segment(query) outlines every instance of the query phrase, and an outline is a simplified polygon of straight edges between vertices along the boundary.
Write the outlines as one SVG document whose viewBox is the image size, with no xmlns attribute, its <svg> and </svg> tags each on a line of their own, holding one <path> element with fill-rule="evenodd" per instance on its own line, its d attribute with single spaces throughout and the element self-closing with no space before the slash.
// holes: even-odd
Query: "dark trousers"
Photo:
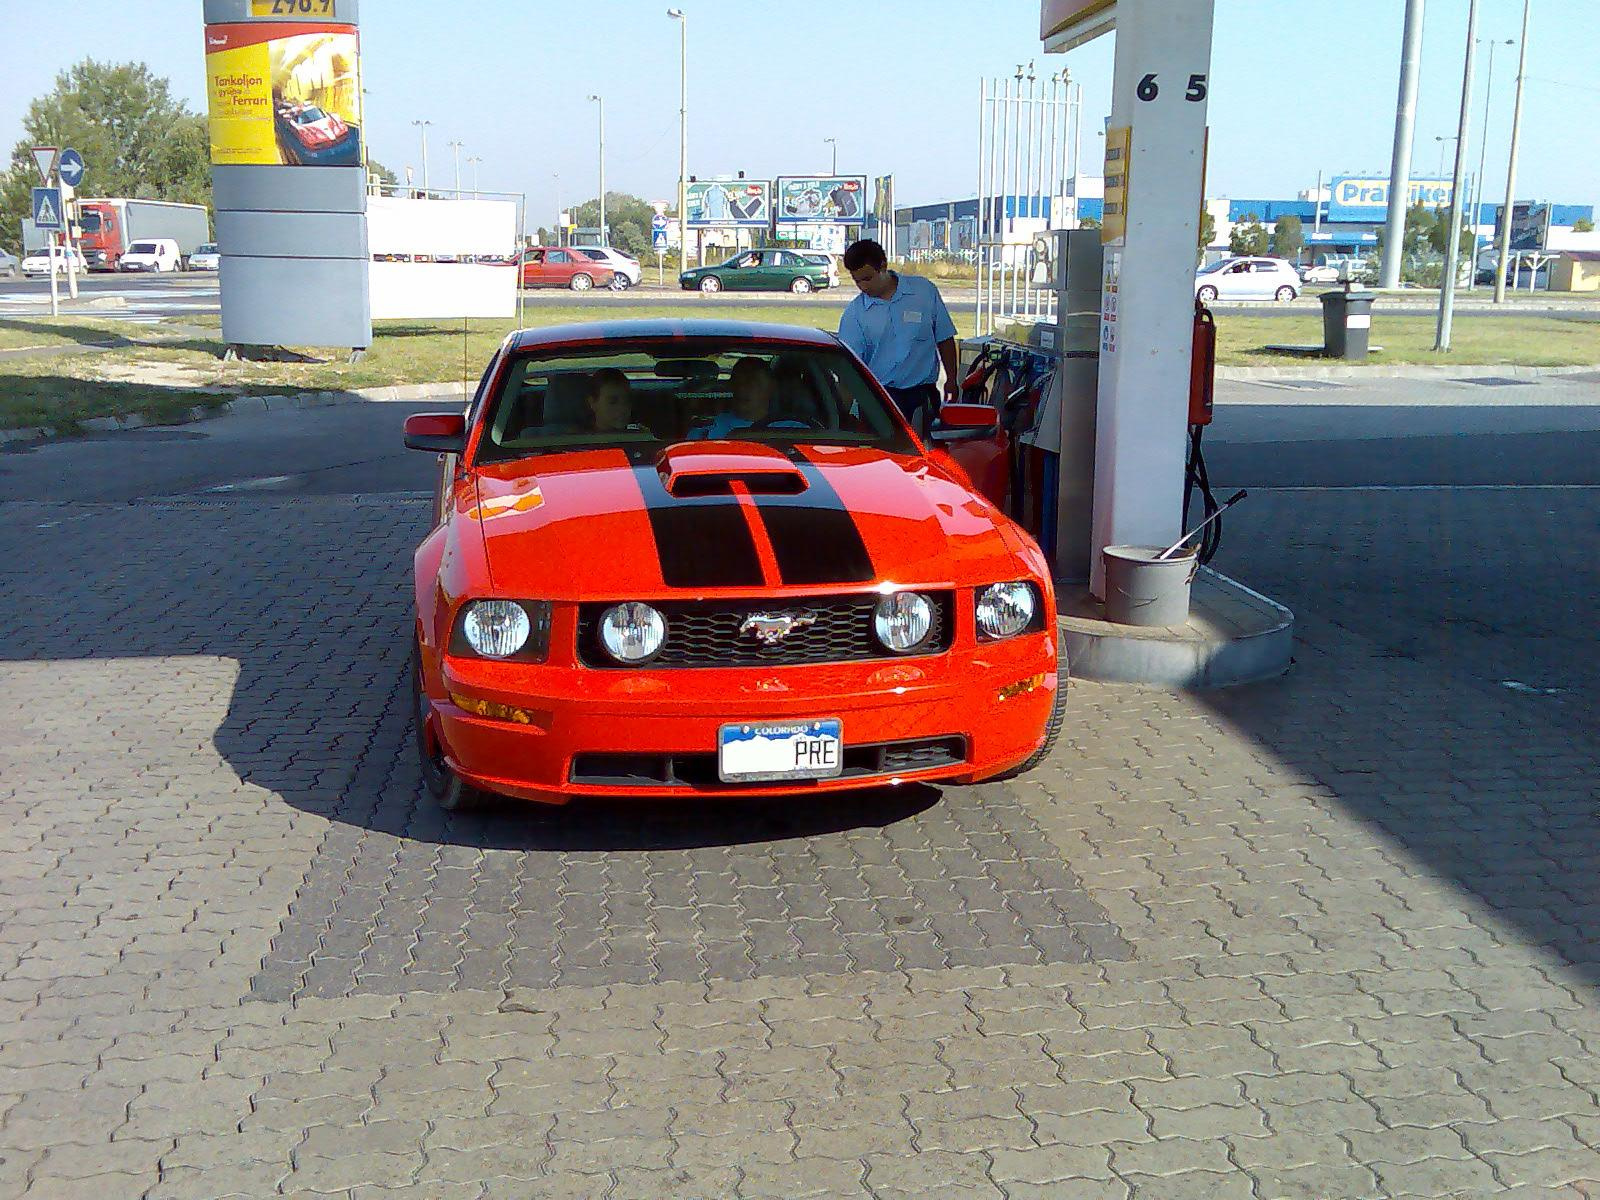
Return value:
<svg viewBox="0 0 1600 1200">
<path fill-rule="evenodd" d="M 928 425 L 939 407 L 940 395 L 937 385 L 930 383 L 908 388 L 884 387 L 901 412 L 919 435 L 925 434 Z"/>
</svg>

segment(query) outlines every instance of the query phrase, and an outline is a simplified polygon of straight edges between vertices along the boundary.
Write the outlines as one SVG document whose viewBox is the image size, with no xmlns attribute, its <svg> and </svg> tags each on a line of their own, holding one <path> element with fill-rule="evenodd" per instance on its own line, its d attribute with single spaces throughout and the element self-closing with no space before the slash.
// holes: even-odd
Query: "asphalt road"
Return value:
<svg viewBox="0 0 1600 1200">
<path fill-rule="evenodd" d="M 216 275 L 190 273 L 175 275 L 90 275 L 80 279 L 80 299 L 67 307 L 96 317 L 147 322 L 171 316 L 214 314 L 219 311 L 218 281 Z M 646 269 L 643 286 L 619 293 L 604 289 L 583 293 L 551 288 L 526 290 L 524 308 L 559 307 L 590 308 L 598 314 L 619 309 L 634 311 L 696 303 L 713 313 L 717 305 L 806 305 L 828 310 L 838 310 L 857 294 L 850 284 L 800 297 L 789 293 L 726 292 L 710 297 L 673 287 L 670 273 L 666 287 L 654 283 L 654 272 Z M 1593 303 L 1513 295 L 1504 306 L 1494 306 L 1482 290 L 1458 295 L 1456 315 L 1464 319 L 1480 316 L 1556 316 L 1600 321 L 1600 298 Z M 0 279 L 0 318 L 34 316 L 48 312 L 48 279 Z M 1277 317 L 1320 315 L 1320 305 L 1314 297 L 1303 297 L 1293 303 L 1218 303 L 1218 314 L 1238 313 Z M 1432 296 L 1381 297 L 1378 312 L 1429 315 L 1435 310 Z M 941 289 L 951 310 L 964 313 L 976 311 L 976 291 L 971 285 L 944 285 Z M 60 293 L 66 303 L 64 281 Z"/>
<path fill-rule="evenodd" d="M 1314 380 L 1220 381 L 1216 420 L 1205 436 L 1205 453 L 1215 485 L 1220 488 L 1600 487 L 1600 372 L 1520 381 L 1382 379 L 1350 381 Z M 402 448 L 399 428 L 407 413 L 440 406 L 435 403 L 375 403 L 221 418 L 193 425 L 100 435 L 0 452 L 0 501 L 58 495 L 80 501 L 121 501 L 183 495 L 327 495 L 426 491 L 432 487 L 432 458 Z"/>
</svg>

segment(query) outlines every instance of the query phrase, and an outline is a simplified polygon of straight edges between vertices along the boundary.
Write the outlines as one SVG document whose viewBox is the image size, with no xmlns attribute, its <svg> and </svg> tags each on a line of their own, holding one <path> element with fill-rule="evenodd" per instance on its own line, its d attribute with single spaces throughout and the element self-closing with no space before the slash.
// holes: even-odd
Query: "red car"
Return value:
<svg viewBox="0 0 1600 1200">
<path fill-rule="evenodd" d="M 944 445 L 993 438 L 997 411 L 985 405 L 946 404 L 924 445 L 854 355 L 830 334 L 793 327 L 713 321 L 608 321 L 512 333 L 499 348 L 466 412 L 414 415 L 405 422 L 406 445 L 442 456 L 434 527 L 415 552 L 415 730 L 423 777 L 438 802 L 451 810 L 487 792 L 558 804 L 576 796 L 796 793 L 914 780 L 966 783 L 1025 771 L 1048 753 L 1062 723 L 1066 670 L 1058 662 L 1055 602 L 1048 563 L 1030 537 L 976 490 Z"/>
<path fill-rule="evenodd" d="M 552 247 L 538 247 L 525 250 L 521 264 L 521 283 L 524 288 L 544 286 L 565 287 L 575 291 L 585 291 L 597 286 L 611 286 L 615 272 L 612 268 L 573 249 Z"/>
</svg>

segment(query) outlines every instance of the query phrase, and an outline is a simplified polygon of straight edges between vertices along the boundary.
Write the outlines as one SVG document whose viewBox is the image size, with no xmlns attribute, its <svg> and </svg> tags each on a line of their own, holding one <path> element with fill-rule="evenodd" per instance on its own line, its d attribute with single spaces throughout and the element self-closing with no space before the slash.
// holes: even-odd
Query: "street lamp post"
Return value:
<svg viewBox="0 0 1600 1200">
<path fill-rule="evenodd" d="M 1480 161 L 1475 180 L 1472 222 L 1474 234 L 1473 263 L 1468 282 L 1468 291 L 1476 287 L 1477 265 L 1480 252 L 1481 235 L 1477 232 L 1481 219 L 1481 215 L 1491 101 L 1494 53 L 1497 44 L 1513 45 L 1514 39 L 1487 39 L 1489 46 L 1484 103 L 1483 131 L 1480 146 Z M 1486 39 L 1479 39 L 1480 43 Z"/>
<path fill-rule="evenodd" d="M 599 213 L 599 231 L 600 245 L 604 246 L 609 244 L 606 229 L 606 209 L 604 155 L 604 108 L 603 97 L 591 94 L 588 99 L 597 103 L 598 109 Z"/>
<path fill-rule="evenodd" d="M 1525 0 L 1521 31 L 1518 70 L 1514 101 L 1505 203 L 1503 208 L 1500 235 L 1500 249 L 1497 262 L 1494 301 L 1497 305 L 1505 300 L 1506 273 L 1510 256 L 1511 228 L 1513 214 L 1523 89 L 1531 0 Z"/>
<path fill-rule="evenodd" d="M 1435 136 L 1434 140 L 1439 144 L 1440 154 L 1439 165 L 1437 175 L 1438 178 L 1443 178 L 1445 159 L 1445 147 L 1447 143 L 1458 140 L 1458 137 L 1450 136 Z"/>
<path fill-rule="evenodd" d="M 1406 0 L 1403 31 L 1403 41 L 1384 239 L 1384 252 L 1380 268 L 1379 287 L 1391 290 L 1399 285 L 1405 245 L 1405 220 L 1410 188 L 1412 140 L 1423 32 L 1424 0 Z"/>
<path fill-rule="evenodd" d="M 556 207 L 556 230 L 558 247 L 564 244 L 563 240 L 565 223 L 562 216 L 562 210 L 560 194 L 560 173 L 555 173 L 552 177 L 554 182 Z"/>
<path fill-rule="evenodd" d="M 427 194 L 429 185 L 428 178 L 427 136 L 426 128 L 433 123 L 428 120 L 414 120 L 410 123 L 421 130 L 421 137 L 422 188 L 425 196 Z"/>
<path fill-rule="evenodd" d="M 452 148 L 454 157 L 455 183 L 454 189 L 455 197 L 459 200 L 461 193 L 460 156 L 459 152 L 463 144 L 459 139 L 450 141 L 446 144 Z"/>
<path fill-rule="evenodd" d="M 687 271 L 687 227 L 686 220 L 687 148 L 686 119 L 687 73 L 686 45 L 687 16 L 680 8 L 667 9 L 667 15 L 680 23 L 680 168 L 678 186 L 679 267 L 681 272 Z"/>
<path fill-rule="evenodd" d="M 467 162 L 472 166 L 473 195 L 474 199 L 478 198 L 479 192 L 479 184 L 478 167 L 482 160 L 480 155 L 468 156 Z"/>
<path fill-rule="evenodd" d="M 1435 351 L 1450 350 L 1457 267 L 1460 249 L 1462 220 L 1465 207 L 1463 193 L 1464 189 L 1470 106 L 1475 57 L 1478 0 L 1469 0 L 1468 18 L 1461 97 L 1452 176 L 1452 197 L 1448 220 L 1448 230 L 1440 292 L 1440 304 L 1437 321 Z"/>
<path fill-rule="evenodd" d="M 832 149 L 832 162 L 831 171 L 833 175 L 837 176 L 837 139 L 833 137 L 829 137 L 824 139 L 825 144 L 829 144 Z"/>
</svg>

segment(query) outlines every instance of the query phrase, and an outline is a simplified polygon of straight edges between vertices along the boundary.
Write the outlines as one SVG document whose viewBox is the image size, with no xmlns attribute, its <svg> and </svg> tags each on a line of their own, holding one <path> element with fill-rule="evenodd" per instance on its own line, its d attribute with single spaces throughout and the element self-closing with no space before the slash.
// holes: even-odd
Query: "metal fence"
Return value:
<svg viewBox="0 0 1600 1200">
<path fill-rule="evenodd" d="M 1036 285 L 1030 277 L 1033 237 L 1049 228 L 1075 228 L 1082 117 L 1082 90 L 1066 68 L 1039 81 L 1030 62 L 1011 77 L 981 82 L 978 168 L 977 275 L 978 333 L 991 333 L 998 321 L 1021 318 L 1054 318 L 1054 296 L 1045 280 Z"/>
</svg>

